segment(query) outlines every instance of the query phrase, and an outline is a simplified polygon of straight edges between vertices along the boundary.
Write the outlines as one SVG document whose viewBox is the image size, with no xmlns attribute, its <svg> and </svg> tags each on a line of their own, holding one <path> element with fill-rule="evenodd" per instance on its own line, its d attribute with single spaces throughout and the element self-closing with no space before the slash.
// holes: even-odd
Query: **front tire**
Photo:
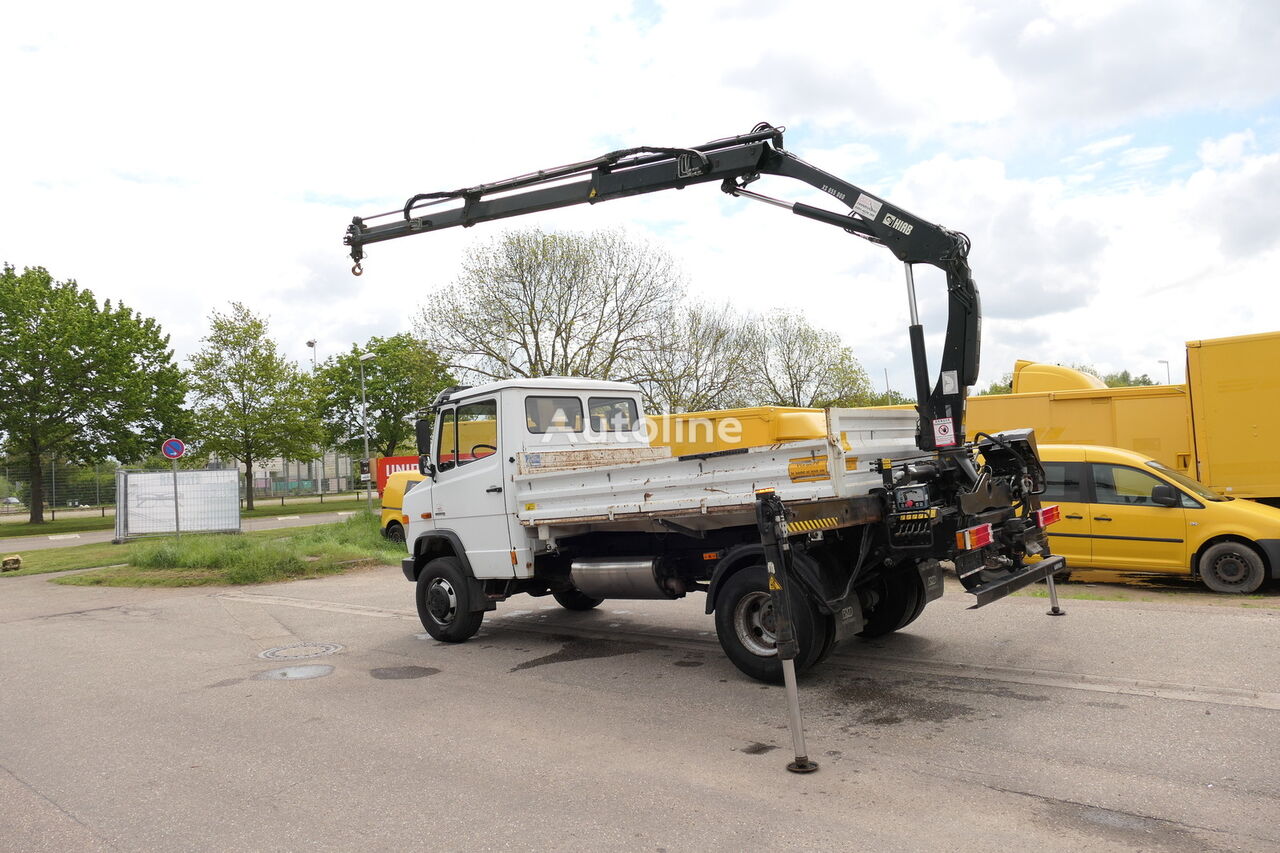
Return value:
<svg viewBox="0 0 1280 853">
<path fill-rule="evenodd" d="M 397 522 L 390 522 L 385 529 L 384 535 L 387 540 L 396 543 L 405 543 L 406 539 L 404 530 L 401 524 Z"/>
<path fill-rule="evenodd" d="M 768 589 L 768 574 L 764 566 L 756 565 L 740 570 L 726 581 L 717 598 L 715 616 L 717 635 L 725 654 L 738 669 L 755 680 L 780 685 L 783 681 L 781 661 L 777 655 L 772 596 Z M 814 664 L 827 644 L 826 624 L 809 599 L 793 586 L 790 598 L 792 621 L 799 648 L 795 663 L 797 674 Z"/>
<path fill-rule="evenodd" d="M 566 609 L 573 611 L 588 611 L 601 604 L 604 600 L 590 597 L 575 588 L 567 590 L 557 591 L 552 593 L 554 600 Z"/>
<path fill-rule="evenodd" d="M 1249 594 L 1255 592 L 1265 580 L 1265 569 L 1262 559 L 1253 548 L 1238 542 L 1223 542 L 1212 546 L 1203 553 L 1199 561 L 1199 573 L 1202 581 L 1210 590 L 1221 593 Z"/>
<path fill-rule="evenodd" d="M 416 600 L 420 619 L 429 636 L 441 642 L 460 643 L 470 638 L 478 631 L 484 616 L 484 610 L 471 610 L 473 605 L 470 579 L 464 573 L 458 560 L 453 557 L 442 557 L 430 561 L 422 570 L 417 581 Z"/>
</svg>

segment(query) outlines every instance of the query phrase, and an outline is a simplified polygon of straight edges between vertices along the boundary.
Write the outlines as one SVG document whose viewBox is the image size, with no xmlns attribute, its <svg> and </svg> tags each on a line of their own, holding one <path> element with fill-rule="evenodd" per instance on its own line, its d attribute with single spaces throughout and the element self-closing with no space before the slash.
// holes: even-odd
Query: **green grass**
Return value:
<svg viewBox="0 0 1280 853">
<path fill-rule="evenodd" d="M 377 518 L 363 513 L 339 523 L 305 528 L 259 531 L 238 535 L 198 535 L 138 541 L 127 545 L 95 544 L 28 552 L 21 571 L 4 573 L 0 579 L 89 568 L 93 570 L 52 579 L 55 583 L 98 586 L 161 586 L 170 587 L 253 584 L 317 577 L 341 572 L 358 565 L 399 562 L 403 555 L 403 546 L 387 542 L 379 533 Z"/>
<path fill-rule="evenodd" d="M 113 512 L 105 516 L 77 516 L 48 520 L 41 524 L 10 521 L 0 523 L 0 539 L 27 536 L 51 535 L 113 529 L 115 521 Z M 242 510 L 241 515 L 242 519 L 270 518 L 282 515 L 301 515 L 326 512 L 357 511 L 365 509 L 367 502 L 363 499 L 344 497 L 321 502 L 290 503 L 280 506 L 279 499 L 259 498 L 254 511 Z M 380 505 L 376 495 L 373 504 L 376 513 Z"/>
</svg>

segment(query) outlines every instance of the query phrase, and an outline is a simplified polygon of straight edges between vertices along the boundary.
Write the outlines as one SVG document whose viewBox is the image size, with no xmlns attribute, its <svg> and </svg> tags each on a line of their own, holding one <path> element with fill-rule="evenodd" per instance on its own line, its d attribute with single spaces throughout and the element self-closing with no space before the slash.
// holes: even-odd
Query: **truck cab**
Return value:
<svg viewBox="0 0 1280 853">
<path fill-rule="evenodd" d="M 538 378 L 501 381 L 464 389 L 451 389 L 436 401 L 430 456 L 426 469 L 432 476 L 405 497 L 404 513 L 409 519 L 406 539 L 412 544 L 428 533 L 435 539 L 448 539 L 478 580 L 532 578 L 534 552 L 538 543 L 517 520 L 516 492 L 511 486 L 520 459 L 540 468 L 542 455 L 568 450 L 636 450 L 641 457 L 651 450 L 641 412 L 640 388 L 634 384 L 575 378 Z"/>
</svg>

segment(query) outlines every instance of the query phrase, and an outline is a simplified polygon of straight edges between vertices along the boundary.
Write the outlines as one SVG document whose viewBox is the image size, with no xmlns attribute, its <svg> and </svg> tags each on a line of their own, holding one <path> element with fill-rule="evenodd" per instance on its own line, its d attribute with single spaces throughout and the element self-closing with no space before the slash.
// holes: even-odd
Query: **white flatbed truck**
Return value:
<svg viewBox="0 0 1280 853">
<path fill-rule="evenodd" d="M 915 216 L 796 158 L 782 147 L 782 130 L 762 123 L 750 133 L 689 148 L 636 148 L 487 185 L 410 197 L 402 209 L 351 222 L 345 239 L 359 275 L 366 244 L 555 208 L 716 181 L 731 195 L 760 200 L 886 246 L 906 265 L 917 412 L 829 410 L 823 439 L 678 457 L 644 439 L 638 386 L 576 378 L 523 379 L 446 390 L 433 404 L 434 422 L 419 421 L 418 442 L 424 481 L 405 496 L 406 577 L 416 584 L 418 611 L 426 630 L 440 641 L 461 642 L 475 634 L 485 613 L 513 594 L 550 595 L 568 609 L 588 609 L 609 598 L 676 598 L 703 591 L 722 646 L 734 665 L 753 678 L 773 682 L 819 661 L 844 637 L 888 634 L 909 624 L 942 590 L 943 572 L 953 570 L 980 606 L 1065 568 L 1063 559 L 1049 554 L 1044 530 L 1057 509 L 1038 505 L 1045 478 L 1030 430 L 964 440 L 964 398 L 978 376 L 979 298 L 967 263 L 968 238 Z M 938 378 L 931 386 L 911 270 L 916 262 L 936 266 L 946 273 L 949 313 Z M 802 180 L 851 207 L 847 214 L 771 198 L 744 187 L 764 174 Z"/>
</svg>

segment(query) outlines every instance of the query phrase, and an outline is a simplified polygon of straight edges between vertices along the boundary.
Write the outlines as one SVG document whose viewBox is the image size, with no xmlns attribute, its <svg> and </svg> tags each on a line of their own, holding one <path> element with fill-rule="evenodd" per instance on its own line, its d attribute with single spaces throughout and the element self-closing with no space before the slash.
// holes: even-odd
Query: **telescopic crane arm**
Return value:
<svg viewBox="0 0 1280 853">
<path fill-rule="evenodd" d="M 416 234 L 581 204 L 718 181 L 724 192 L 786 208 L 798 215 L 838 227 L 886 247 L 905 265 L 911 321 L 909 329 L 918 408 L 921 418 L 918 446 L 931 452 L 963 443 L 965 390 L 976 382 L 979 358 L 980 312 L 979 296 L 967 262 L 970 241 L 962 234 L 926 221 L 851 184 L 810 165 L 783 149 L 783 130 L 761 123 L 752 132 L 688 148 L 634 148 L 612 152 L 597 158 L 459 190 L 414 195 L 400 210 L 352 220 L 345 237 L 358 276 L 366 245 Z M 939 375 L 931 389 L 922 330 L 917 314 L 912 264 L 932 264 L 945 272 L 950 309 Z M 840 213 L 802 203 L 777 200 L 745 188 L 765 174 L 796 179 L 827 193 L 850 208 L 851 213 Z"/>
</svg>

